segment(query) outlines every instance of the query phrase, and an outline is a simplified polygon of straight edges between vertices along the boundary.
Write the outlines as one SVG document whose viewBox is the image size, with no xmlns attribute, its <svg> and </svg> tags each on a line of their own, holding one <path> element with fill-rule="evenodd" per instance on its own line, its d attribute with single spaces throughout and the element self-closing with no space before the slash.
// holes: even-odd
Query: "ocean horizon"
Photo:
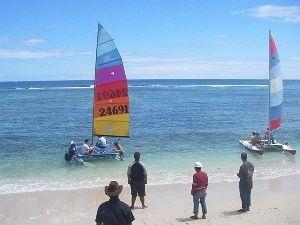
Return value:
<svg viewBox="0 0 300 225">
<path fill-rule="evenodd" d="M 191 182 L 194 161 L 202 161 L 204 170 L 209 174 L 210 182 L 237 181 L 236 173 L 241 163 L 239 154 L 245 150 L 237 143 L 241 139 L 247 139 L 252 131 L 259 131 L 262 136 L 267 125 L 268 111 L 268 80 L 262 79 L 138 79 L 128 80 L 129 86 L 131 129 L 131 138 L 119 140 L 126 150 L 126 157 L 124 161 L 101 161 L 89 163 L 85 166 L 71 165 L 64 162 L 64 154 L 72 140 L 81 145 L 86 138 L 91 138 L 92 120 L 93 80 L 35 81 L 0 82 L 1 123 L 0 140 L 0 194 L 50 190 L 73 189 L 102 186 L 112 179 L 118 179 L 122 184 L 126 184 L 126 168 L 133 159 L 133 152 L 141 151 L 141 161 L 145 163 L 148 169 L 150 185 Z M 280 142 L 287 142 L 296 149 L 300 150 L 300 121 L 297 114 L 300 106 L 300 80 L 284 80 L 284 98 L 283 121 L 281 128 L 275 133 L 275 138 Z M 294 174 L 300 174 L 299 153 L 293 156 L 277 152 L 267 152 L 261 156 L 249 152 L 249 160 L 255 164 L 255 179 L 267 179 Z M 109 142 L 115 141 L 111 138 Z"/>
</svg>

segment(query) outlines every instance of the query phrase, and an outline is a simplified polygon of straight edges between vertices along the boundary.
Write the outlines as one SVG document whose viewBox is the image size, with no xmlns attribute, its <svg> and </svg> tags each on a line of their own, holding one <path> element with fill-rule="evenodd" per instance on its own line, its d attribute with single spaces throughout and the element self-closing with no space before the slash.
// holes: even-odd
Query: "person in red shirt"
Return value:
<svg viewBox="0 0 300 225">
<path fill-rule="evenodd" d="M 194 167 L 196 172 L 193 176 L 193 181 L 192 186 L 191 193 L 193 197 L 194 207 L 193 211 L 194 215 L 189 218 L 196 219 L 198 219 L 199 206 L 199 202 L 200 202 L 202 210 L 202 219 L 206 219 L 207 208 L 206 207 L 205 198 L 207 194 L 206 191 L 208 184 L 208 177 L 206 173 L 202 171 L 201 170 L 202 166 L 202 162 L 195 162 Z"/>
</svg>

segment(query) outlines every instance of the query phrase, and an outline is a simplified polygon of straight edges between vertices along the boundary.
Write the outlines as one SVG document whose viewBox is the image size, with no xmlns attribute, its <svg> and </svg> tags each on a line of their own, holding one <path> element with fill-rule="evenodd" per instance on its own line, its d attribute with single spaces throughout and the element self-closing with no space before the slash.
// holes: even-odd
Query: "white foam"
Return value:
<svg viewBox="0 0 300 225">
<path fill-rule="evenodd" d="M 76 89 L 93 89 L 94 87 L 94 85 L 88 85 L 90 86 L 86 86 L 70 87 L 31 87 L 26 90 L 61 90 Z"/>
<path fill-rule="evenodd" d="M 61 177 L 59 180 L 43 179 L 33 179 L 13 180 L 9 179 L 0 181 L 0 194 L 18 193 L 51 190 L 73 190 L 83 188 L 91 188 L 108 185 L 107 184 L 110 180 L 114 180 L 117 176 L 120 183 L 125 184 L 127 183 L 126 176 L 121 175 L 111 175 L 106 177 L 90 176 L 83 178 L 70 178 L 72 177 L 65 178 Z M 151 185 L 181 184 L 190 183 L 193 171 L 187 171 L 182 173 L 162 172 L 148 173 L 148 184 Z M 254 180 L 271 179 L 289 175 L 300 174 L 300 169 L 292 167 L 288 168 L 268 168 L 257 166 L 254 175 Z M 208 174 L 210 183 L 229 182 L 237 182 L 238 180 L 236 175 L 236 171 L 221 171 L 219 172 L 209 172 Z"/>
</svg>

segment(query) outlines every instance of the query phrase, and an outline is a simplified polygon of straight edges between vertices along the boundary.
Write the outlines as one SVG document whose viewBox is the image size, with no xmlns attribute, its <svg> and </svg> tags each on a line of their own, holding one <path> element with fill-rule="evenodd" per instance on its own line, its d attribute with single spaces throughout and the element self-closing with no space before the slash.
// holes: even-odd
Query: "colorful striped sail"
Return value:
<svg viewBox="0 0 300 225">
<path fill-rule="evenodd" d="M 94 101 L 93 124 L 93 135 L 104 136 L 129 137 L 130 127 L 129 100 L 128 93 L 128 86 L 126 76 L 123 65 L 122 59 L 115 45 L 113 40 L 100 24 L 98 24 L 96 59 L 95 71 L 94 92 Z"/>
<path fill-rule="evenodd" d="M 283 86 L 281 70 L 280 65 L 280 61 L 275 43 L 273 38 L 271 32 L 269 32 L 269 99 L 269 128 L 271 132 L 279 128 L 281 124 L 282 116 L 283 91 Z"/>
</svg>

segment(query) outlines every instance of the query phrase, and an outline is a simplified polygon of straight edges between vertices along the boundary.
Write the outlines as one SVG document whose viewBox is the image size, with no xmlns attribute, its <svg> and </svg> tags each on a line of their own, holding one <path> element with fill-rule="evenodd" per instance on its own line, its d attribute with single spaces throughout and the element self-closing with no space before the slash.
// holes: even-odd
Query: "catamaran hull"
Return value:
<svg viewBox="0 0 300 225">
<path fill-rule="evenodd" d="M 246 149 L 253 152 L 258 154 L 261 155 L 262 155 L 264 151 L 259 147 L 255 145 L 253 145 L 249 142 L 251 141 L 247 141 L 239 140 L 239 143 Z"/>
<path fill-rule="evenodd" d="M 277 142 L 273 143 L 275 144 L 264 145 L 264 151 L 278 151 L 288 153 L 294 155 L 296 154 L 296 150 L 287 145 L 284 145 Z"/>
<path fill-rule="evenodd" d="M 283 145 L 277 142 L 276 142 L 273 144 L 268 144 L 270 145 L 265 144 L 261 146 L 262 147 L 256 145 L 252 145 L 250 141 L 246 141 L 240 140 L 240 144 L 244 146 L 247 150 L 252 151 L 261 155 L 265 152 L 278 151 L 288 153 L 294 155 L 296 154 L 296 150 L 291 148 L 291 147 L 287 145 Z"/>
<path fill-rule="evenodd" d="M 116 153 L 110 153 L 106 154 L 97 154 L 85 155 L 81 155 L 75 156 L 75 158 L 83 160 L 85 162 L 95 161 L 102 160 L 122 160 L 122 156 L 120 154 Z"/>
</svg>

